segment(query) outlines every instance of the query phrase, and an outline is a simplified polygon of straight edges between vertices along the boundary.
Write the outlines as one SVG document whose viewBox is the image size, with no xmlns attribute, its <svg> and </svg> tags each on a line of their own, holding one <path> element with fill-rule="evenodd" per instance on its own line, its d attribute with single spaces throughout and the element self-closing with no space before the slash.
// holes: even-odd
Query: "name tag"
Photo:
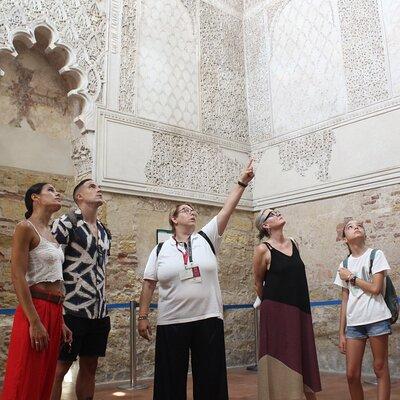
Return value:
<svg viewBox="0 0 400 400">
<path fill-rule="evenodd" d="M 179 276 L 181 281 L 187 280 L 189 279 L 193 282 L 200 282 L 202 281 L 200 269 L 198 266 L 194 266 L 185 269 L 179 272 Z"/>
</svg>

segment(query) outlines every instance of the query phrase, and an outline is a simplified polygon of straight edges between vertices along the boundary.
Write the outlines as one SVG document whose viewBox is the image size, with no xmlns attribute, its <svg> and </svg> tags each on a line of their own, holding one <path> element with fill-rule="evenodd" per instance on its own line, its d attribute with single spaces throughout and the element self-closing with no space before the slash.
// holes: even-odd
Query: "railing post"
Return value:
<svg viewBox="0 0 400 400">
<path fill-rule="evenodd" d="M 129 323 L 130 329 L 130 379 L 128 384 L 123 385 L 119 386 L 120 389 L 129 390 L 144 389 L 149 386 L 145 384 L 137 384 L 137 361 L 136 332 L 136 325 L 137 315 L 136 311 L 138 304 L 134 301 L 130 301 L 130 325 Z"/>
</svg>

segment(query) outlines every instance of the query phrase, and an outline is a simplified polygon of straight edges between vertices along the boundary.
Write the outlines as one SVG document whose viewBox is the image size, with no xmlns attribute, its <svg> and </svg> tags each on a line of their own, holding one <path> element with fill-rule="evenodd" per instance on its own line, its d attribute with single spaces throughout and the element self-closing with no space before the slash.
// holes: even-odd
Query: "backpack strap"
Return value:
<svg viewBox="0 0 400 400">
<path fill-rule="evenodd" d="M 372 269 L 375 256 L 376 255 L 377 249 L 372 249 L 371 253 L 370 254 L 370 261 L 369 274 L 372 275 Z"/>
<path fill-rule="evenodd" d="M 200 235 L 206 240 L 210 247 L 214 255 L 216 255 L 215 249 L 210 239 L 209 238 L 206 234 L 206 233 L 201 230 L 197 233 Z"/>
<path fill-rule="evenodd" d="M 157 258 L 159 254 L 164 243 L 165 242 L 162 242 L 158 243 L 156 251 L 156 256 Z"/>
<path fill-rule="evenodd" d="M 343 261 L 342 263 L 343 267 L 344 268 L 346 268 L 347 270 L 348 266 L 348 258 L 350 257 L 346 257 Z"/>
</svg>

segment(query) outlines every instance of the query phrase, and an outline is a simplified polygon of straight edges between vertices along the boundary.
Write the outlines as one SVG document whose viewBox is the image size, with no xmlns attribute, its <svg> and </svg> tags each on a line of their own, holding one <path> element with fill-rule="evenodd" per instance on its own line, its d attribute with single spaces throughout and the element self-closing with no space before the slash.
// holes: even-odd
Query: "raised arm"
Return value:
<svg viewBox="0 0 400 400">
<path fill-rule="evenodd" d="M 25 315 L 29 322 L 29 330 L 32 348 L 40 351 L 47 347 L 49 338 L 48 334 L 40 319 L 38 314 L 34 306 L 27 282 L 25 277 L 28 266 L 28 260 L 30 244 L 34 236 L 32 231 L 27 222 L 23 222 L 17 225 L 13 238 L 11 261 L 11 271 L 12 281 L 20 304 Z"/>
<path fill-rule="evenodd" d="M 259 298 L 262 299 L 263 284 L 271 258 L 270 252 L 266 246 L 261 244 L 255 248 L 253 260 L 253 272 L 254 278 L 255 290 Z"/>
<path fill-rule="evenodd" d="M 239 180 L 242 184 L 237 183 L 231 191 L 228 196 L 225 202 L 223 207 L 220 211 L 217 216 L 218 232 L 219 236 L 223 234 L 225 230 L 229 220 L 232 214 L 240 200 L 246 187 L 253 178 L 254 176 L 253 166 L 252 165 L 253 161 L 251 158 L 248 164 L 240 176 Z"/>
</svg>

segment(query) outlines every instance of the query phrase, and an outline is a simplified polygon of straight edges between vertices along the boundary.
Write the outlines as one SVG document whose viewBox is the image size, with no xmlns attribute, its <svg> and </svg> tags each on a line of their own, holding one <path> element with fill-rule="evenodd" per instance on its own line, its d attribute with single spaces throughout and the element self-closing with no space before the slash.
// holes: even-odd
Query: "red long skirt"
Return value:
<svg viewBox="0 0 400 400">
<path fill-rule="evenodd" d="M 62 305 L 55 304 L 41 299 L 33 299 L 33 303 L 36 309 L 42 323 L 48 332 L 50 338 L 48 347 L 40 353 L 32 348 L 29 332 L 29 323 L 23 312 L 22 307 L 18 306 L 14 318 L 9 349 L 6 371 L 3 390 L 2 400 L 47 400 L 50 398 L 60 346 L 62 326 Z"/>
</svg>

